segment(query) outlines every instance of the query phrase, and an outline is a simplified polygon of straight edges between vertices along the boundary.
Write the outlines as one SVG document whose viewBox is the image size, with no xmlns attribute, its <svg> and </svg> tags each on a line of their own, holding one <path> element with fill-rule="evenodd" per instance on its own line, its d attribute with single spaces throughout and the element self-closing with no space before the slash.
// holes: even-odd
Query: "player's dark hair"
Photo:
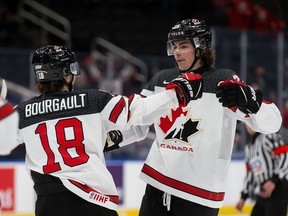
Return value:
<svg viewBox="0 0 288 216">
<path fill-rule="evenodd" d="M 43 93 L 53 93 L 61 91 L 61 90 L 64 86 L 65 85 L 66 85 L 64 81 L 65 80 L 59 80 L 61 81 L 57 81 L 45 82 L 37 83 L 37 87 L 36 87 L 38 92 L 42 94 Z"/>
<path fill-rule="evenodd" d="M 200 58 L 202 63 L 204 67 L 212 67 L 214 65 L 216 58 L 215 50 L 213 49 L 203 49 L 205 50 L 201 50 Z"/>
</svg>

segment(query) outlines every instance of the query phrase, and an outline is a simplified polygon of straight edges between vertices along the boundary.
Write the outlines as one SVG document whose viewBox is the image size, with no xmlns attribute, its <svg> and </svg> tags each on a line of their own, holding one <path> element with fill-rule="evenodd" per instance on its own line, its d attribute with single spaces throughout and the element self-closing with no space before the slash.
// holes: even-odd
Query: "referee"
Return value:
<svg viewBox="0 0 288 216">
<path fill-rule="evenodd" d="M 256 201 L 252 211 L 251 216 L 286 216 L 288 200 L 288 146 L 285 145 L 280 135 L 276 133 L 272 134 L 263 134 L 254 132 L 246 125 L 245 127 L 252 140 L 245 146 L 245 154 L 247 173 L 244 182 L 244 188 L 241 193 L 241 197 L 236 206 L 236 207 L 240 212 L 244 205 L 245 201 L 248 197 L 253 198 L 255 195 Z"/>
</svg>

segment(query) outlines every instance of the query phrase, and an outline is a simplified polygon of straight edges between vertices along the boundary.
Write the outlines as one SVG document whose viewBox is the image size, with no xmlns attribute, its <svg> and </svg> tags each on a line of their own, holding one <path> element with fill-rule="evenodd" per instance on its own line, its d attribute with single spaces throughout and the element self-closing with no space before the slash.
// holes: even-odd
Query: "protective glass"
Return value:
<svg viewBox="0 0 288 216">
<path fill-rule="evenodd" d="M 176 50 L 181 53 L 190 52 L 192 50 L 194 50 L 194 46 L 191 40 L 192 39 L 187 38 L 187 39 L 178 40 L 178 42 L 176 41 L 172 41 L 174 42 L 168 41 L 167 44 L 167 55 L 169 56 L 174 55 Z"/>
<path fill-rule="evenodd" d="M 168 41 L 167 42 L 166 47 L 167 51 L 167 55 L 169 56 L 173 56 L 174 54 L 174 52 L 176 48 L 174 44 L 172 43 L 174 42 Z"/>
</svg>

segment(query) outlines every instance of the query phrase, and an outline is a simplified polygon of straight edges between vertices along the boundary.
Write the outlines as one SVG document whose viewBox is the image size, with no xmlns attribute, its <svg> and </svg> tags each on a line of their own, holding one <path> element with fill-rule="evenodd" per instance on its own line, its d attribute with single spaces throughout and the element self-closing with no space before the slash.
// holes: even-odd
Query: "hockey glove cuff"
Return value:
<svg viewBox="0 0 288 216">
<path fill-rule="evenodd" d="M 202 97 L 203 89 L 203 83 L 202 76 L 199 74 L 194 74 L 187 72 L 171 81 L 166 87 L 166 89 L 175 89 L 179 102 L 180 106 L 186 106 L 189 102 L 191 100 L 195 100 Z"/>
<path fill-rule="evenodd" d="M 121 132 L 118 130 L 112 130 L 114 131 L 109 131 L 107 135 L 106 141 L 104 149 L 104 152 L 108 152 L 119 148 L 119 144 L 123 141 L 123 137 Z"/>
<path fill-rule="evenodd" d="M 223 81 L 219 82 L 217 87 L 216 88 L 216 96 L 219 100 L 220 104 L 221 102 L 224 107 L 227 107 L 233 110 L 233 108 L 237 108 L 241 111 L 246 114 L 254 114 L 258 112 L 262 103 L 263 95 L 261 91 L 262 90 L 255 90 L 250 86 L 242 82 L 238 81 L 230 80 L 225 80 L 227 81 Z"/>
</svg>

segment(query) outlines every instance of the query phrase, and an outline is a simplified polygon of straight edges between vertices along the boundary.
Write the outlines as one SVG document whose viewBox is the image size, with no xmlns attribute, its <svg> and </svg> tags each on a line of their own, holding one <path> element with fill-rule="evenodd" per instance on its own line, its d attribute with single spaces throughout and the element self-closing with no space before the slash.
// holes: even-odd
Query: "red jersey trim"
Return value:
<svg viewBox="0 0 288 216">
<path fill-rule="evenodd" d="M 154 179 L 168 186 L 186 193 L 203 198 L 208 200 L 217 201 L 223 201 L 225 193 L 223 192 L 216 193 L 199 188 L 196 187 L 174 179 L 168 178 L 170 177 L 165 176 L 146 164 L 145 163 L 142 169 L 142 172 Z"/>
<path fill-rule="evenodd" d="M 130 106 L 133 100 L 134 100 L 135 94 L 134 94 L 130 96 L 128 102 L 129 108 L 130 108 Z M 128 114 L 127 121 L 131 120 L 130 119 L 131 115 L 130 109 L 129 109 Z M 141 98 L 147 98 L 145 96 L 141 95 L 140 94 Z"/>
<path fill-rule="evenodd" d="M 115 106 L 112 111 L 110 115 L 109 120 L 114 123 L 116 123 L 117 120 L 120 114 L 124 108 L 125 106 L 125 102 L 124 98 L 121 98 Z"/>
<path fill-rule="evenodd" d="M 279 146 L 279 147 L 273 150 L 274 155 L 281 155 L 279 154 L 287 153 L 288 151 L 288 146 Z"/>
<path fill-rule="evenodd" d="M 136 95 L 131 95 L 129 98 L 128 102 L 129 106 L 129 108 L 131 104 L 135 96 Z M 129 121 L 131 114 L 130 109 L 129 109 L 127 121 Z"/>
<path fill-rule="evenodd" d="M 264 100 L 261 101 L 266 104 L 271 104 L 271 102 Z"/>
<path fill-rule="evenodd" d="M 4 106 L 0 107 L 0 120 L 1 120 L 7 117 L 15 111 L 13 107 L 10 103 L 6 103 Z"/>
<path fill-rule="evenodd" d="M 69 179 L 70 183 L 71 183 L 85 192 L 89 194 L 90 192 L 94 192 L 100 194 L 102 193 L 100 193 L 87 185 L 79 183 L 79 182 Z M 119 197 L 117 196 L 105 195 L 101 194 L 104 196 L 110 197 L 109 198 L 109 200 L 114 203 L 118 205 L 119 201 Z"/>
</svg>

